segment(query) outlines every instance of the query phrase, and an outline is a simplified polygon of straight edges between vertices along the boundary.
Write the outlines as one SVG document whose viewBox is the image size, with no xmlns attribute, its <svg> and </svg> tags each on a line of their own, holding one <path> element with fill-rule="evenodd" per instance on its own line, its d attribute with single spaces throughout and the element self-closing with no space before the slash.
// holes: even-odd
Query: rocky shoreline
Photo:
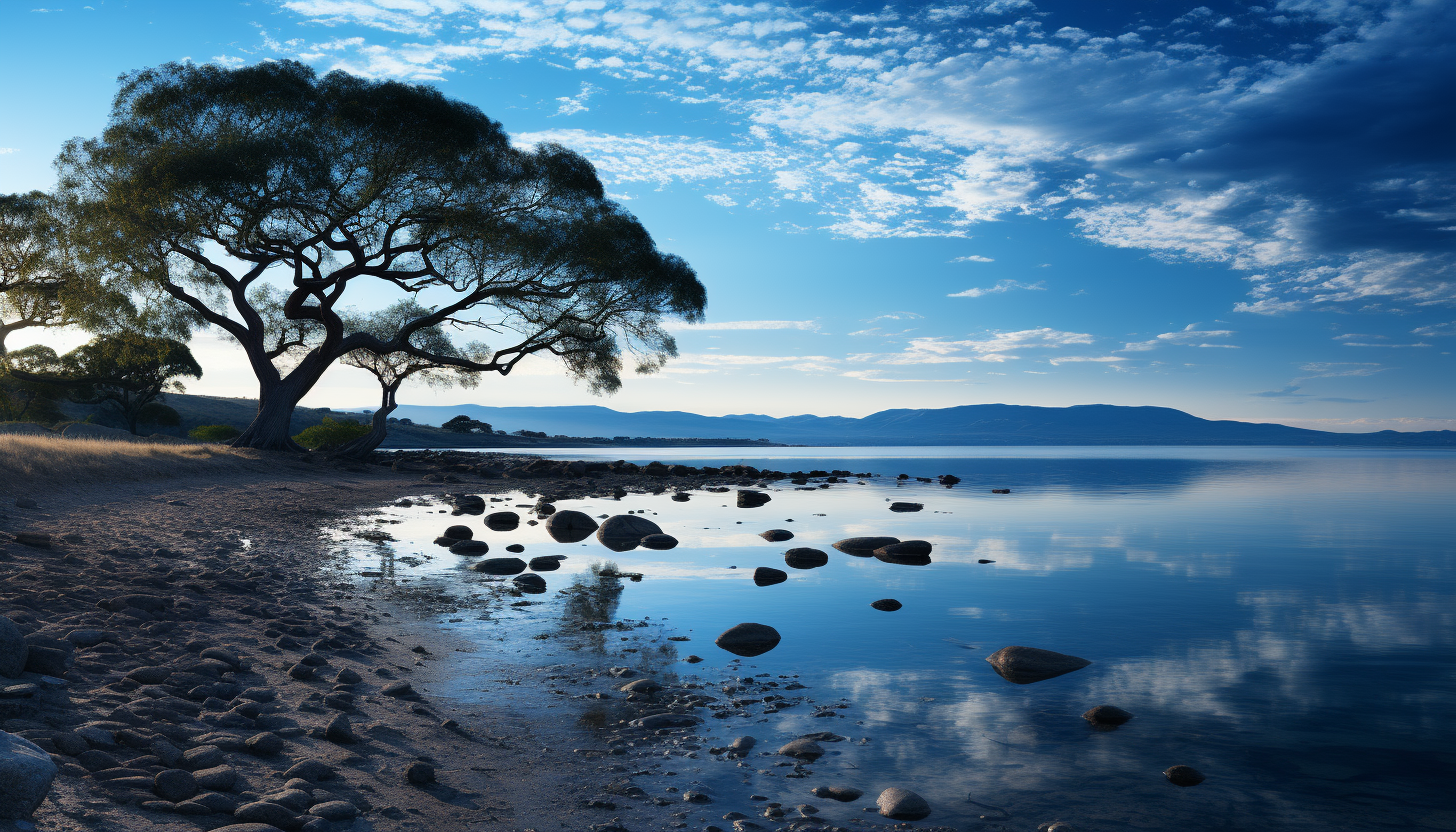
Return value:
<svg viewBox="0 0 1456 832">
<path fill-rule="evenodd" d="M 490 829 L 573 828 L 612 832 L 686 828 L 690 809 L 702 813 L 705 794 L 649 798 L 630 778 L 654 773 L 618 759 L 699 751 L 694 709 L 729 707 L 700 682 L 664 685 L 609 668 L 579 668 L 573 684 L 600 683 L 602 692 L 578 697 L 615 700 L 604 732 L 591 732 L 570 721 L 536 719 L 529 703 L 466 715 L 423 696 L 443 654 L 474 650 L 385 600 L 356 593 L 329 578 L 330 547 L 318 530 L 405 495 L 438 489 L 485 494 L 521 489 L 551 498 L 766 485 L 793 475 L 740 466 L 712 469 L 532 460 L 505 454 L 394 452 L 365 465 L 280 457 L 275 472 L 228 481 L 190 480 L 111 484 L 10 495 L 0 516 L 0 616 L 0 657 L 20 644 L 24 672 L 0 680 L 0 729 L 33 745 L 57 773 L 47 796 L 30 819 L 0 820 L 21 830 L 220 829 L 238 825 L 236 832 L 474 828 Z M 760 818 L 777 827 L 830 829 L 807 812 L 790 819 L 771 805 Z M 729 812 L 719 828 L 752 829 L 744 814 Z M 576 703 L 593 723 L 592 703 Z M 673 727 L 657 723 L 685 713 Z M 742 691 L 763 683 L 744 678 Z"/>
</svg>

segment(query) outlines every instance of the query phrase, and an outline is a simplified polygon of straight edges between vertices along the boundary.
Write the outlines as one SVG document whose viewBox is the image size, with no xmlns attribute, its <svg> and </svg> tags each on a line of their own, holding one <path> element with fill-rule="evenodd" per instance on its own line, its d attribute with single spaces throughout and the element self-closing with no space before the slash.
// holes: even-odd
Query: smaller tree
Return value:
<svg viewBox="0 0 1456 832">
<path fill-rule="evenodd" d="M 36 345 L 0 355 L 0 412 L 0 421 L 27 421 L 49 424 L 64 419 L 59 403 L 67 396 L 67 385 L 56 381 L 65 372 L 60 358 L 51 347 Z"/>
<path fill-rule="evenodd" d="M 493 429 L 490 424 L 473 419 L 463 414 L 452 418 L 441 425 L 441 429 L 446 431 L 467 434 L 477 433 L 484 434 L 493 434 Z"/>
<path fill-rule="evenodd" d="M 137 433 L 138 424 L 148 422 L 181 424 L 176 412 L 162 403 L 167 392 L 182 392 L 186 389 L 178 379 L 182 377 L 201 378 L 202 370 L 186 345 L 174 339 L 125 333 L 114 335 L 103 335 L 63 356 L 61 362 L 65 371 L 61 379 L 70 388 L 70 397 L 75 403 L 107 405 L 120 416 L 131 433 Z"/>
<path fill-rule="evenodd" d="M 395 351 L 381 354 L 365 349 L 352 351 L 342 358 L 342 363 L 369 371 L 381 385 L 381 405 L 373 414 L 369 433 L 338 448 L 337 453 L 344 456 L 364 457 L 378 447 L 386 437 L 388 417 L 397 407 L 397 393 L 404 381 L 413 377 L 436 389 L 454 386 L 473 388 L 478 384 L 478 371 L 441 362 L 456 359 L 477 361 L 487 354 L 486 346 L 472 343 L 463 350 L 455 345 L 439 324 L 414 331 L 409 338 L 409 346 L 418 352 Z M 348 326 L 356 331 L 367 333 L 386 343 L 393 333 L 403 331 L 407 325 L 434 312 L 413 300 L 403 300 L 377 312 L 364 316 L 350 316 Z"/>
</svg>

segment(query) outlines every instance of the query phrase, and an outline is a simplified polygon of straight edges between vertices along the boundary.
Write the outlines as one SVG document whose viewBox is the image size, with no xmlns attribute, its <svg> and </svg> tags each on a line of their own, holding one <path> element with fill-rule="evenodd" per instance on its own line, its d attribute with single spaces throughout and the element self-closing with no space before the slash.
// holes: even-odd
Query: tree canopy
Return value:
<svg viewBox="0 0 1456 832">
<path fill-rule="evenodd" d="M 468 371 L 508 374 L 525 356 L 553 354 L 595 393 L 619 388 L 624 352 L 636 358 L 638 372 L 652 372 L 677 349 L 659 322 L 665 314 L 697 321 L 705 305 L 705 290 L 683 259 L 660 251 L 640 222 L 607 197 L 589 161 L 556 144 L 516 149 L 499 123 L 429 87 L 362 79 L 336 71 L 320 77 L 303 64 L 284 61 L 239 68 L 170 64 L 125 75 L 101 137 L 68 142 L 58 160 L 61 196 L 84 266 L 153 310 L 170 310 L 171 320 L 217 327 L 242 344 L 260 384 L 260 414 L 237 442 L 257 447 L 294 447 L 286 434 L 292 409 L 332 363 L 361 349 L 380 355 L 400 353 Z M 401 322 L 393 332 L 372 332 L 350 325 L 343 305 L 368 284 L 416 301 L 425 313 Z M 504 344 L 486 355 L 435 353 L 417 334 L 441 326 L 454 330 L 482 329 Z M 256 302 L 273 283 L 283 286 L 273 314 Z"/>
</svg>

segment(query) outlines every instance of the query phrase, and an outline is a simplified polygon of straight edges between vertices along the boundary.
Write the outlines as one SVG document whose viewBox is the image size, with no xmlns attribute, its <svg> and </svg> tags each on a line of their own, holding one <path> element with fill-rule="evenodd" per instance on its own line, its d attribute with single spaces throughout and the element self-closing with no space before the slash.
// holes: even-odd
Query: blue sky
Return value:
<svg viewBox="0 0 1456 832">
<path fill-rule="evenodd" d="M 1456 428 L 1456 308 L 1456 5 L 1445 0 L 1279 0 L 1245 3 L 988 0 L 919 4 L 722 4 L 675 0 L 266 0 L 198 3 L 90 1 L 0 6 L 8 49 L 0 58 L 0 192 L 50 187 L 61 141 L 101 131 L 118 73 L 177 59 L 235 65 L 278 58 L 435 85 L 500 120 L 519 142 L 557 141 L 581 151 L 662 245 L 692 262 L 709 289 L 708 324 L 677 331 L 682 356 L 656 377 L 631 377 L 617 397 L 596 401 L 543 360 L 469 391 L 406 390 L 407 403 L 604 404 L 618 409 L 862 415 L 882 409 L 994 402 L 1053 405 L 1099 402 L 1172 406 L 1200 415 L 1346 430 Z M 193 342 L 207 372 L 191 392 L 253 395 L 240 352 L 205 334 Z M 374 402 L 369 380 L 343 368 L 330 374 L 306 403 L 353 407 Z M 48 332 L 38 338 L 65 347 L 82 336 Z"/>
</svg>

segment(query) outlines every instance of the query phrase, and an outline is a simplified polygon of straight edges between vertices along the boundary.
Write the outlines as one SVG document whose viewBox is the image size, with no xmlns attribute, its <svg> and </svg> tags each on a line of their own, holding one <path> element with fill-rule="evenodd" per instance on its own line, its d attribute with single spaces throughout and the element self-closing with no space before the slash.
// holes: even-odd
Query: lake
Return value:
<svg viewBox="0 0 1456 832">
<path fill-rule="evenodd" d="M 538 526 L 492 533 L 476 517 L 440 515 L 438 505 L 383 509 L 397 543 L 350 545 L 360 567 L 377 563 L 387 548 L 392 579 L 465 585 L 481 578 L 431 540 L 451 523 L 468 523 L 497 556 L 511 542 L 525 545 L 525 556 L 566 555 L 539 605 L 511 612 L 514 631 L 548 634 L 570 616 L 567 586 L 595 581 L 585 569 L 604 560 L 643 578 L 624 582 L 608 613 L 690 641 L 665 643 L 665 672 L 718 685 L 740 678 L 794 679 L 813 701 L 764 716 L 753 710 L 703 726 L 713 744 L 751 733 L 767 751 L 800 734 L 828 730 L 844 736 L 804 779 L 787 779 L 761 756 L 747 767 L 698 755 L 673 764 L 718 795 L 709 820 L 761 793 L 789 806 L 811 801 L 833 822 L 849 822 L 886 786 L 909 787 L 931 802 L 931 823 L 978 829 L 1028 829 L 1058 818 L 1084 829 L 1456 829 L 1451 791 L 1456 755 L 1456 453 L 1429 450 L 1246 448 L 897 448 L 605 449 L 605 459 L 875 472 L 882 476 L 803 491 L 778 482 L 762 508 L 736 509 L 732 494 L 694 492 L 686 504 L 662 494 L 557 503 L 595 516 L 640 511 L 681 542 L 675 550 L 611 552 L 596 542 L 557 544 Z M 1019 686 L 1000 677 L 984 658 L 1009 644 L 1044 648 L 1089 659 L 1089 667 L 1051 679 Z M 932 563 L 915 567 L 840 553 L 831 543 L 864 534 L 930 541 Z M 768 623 L 783 635 L 776 649 L 741 660 L 712 644 L 718 633 L 741 622 Z M 1103 703 L 1135 714 L 1117 730 L 1095 730 L 1080 714 Z M 867 797 L 844 805 L 810 797 L 809 788 L 827 783 L 861 787 Z M 814 547 L 830 555 L 822 569 L 789 569 L 782 554 L 791 547 Z M 487 645 L 500 621 L 445 620 L 440 624 Z M 1172 765 L 1191 765 L 1208 777 L 1201 785 L 1180 789 L 1160 774 Z M 788 581 L 760 588 L 750 578 L 759 565 L 786 570 Z M 592 448 L 535 451 L 559 458 L 591 458 Z M 771 544 L 757 535 L 770 528 L 793 531 L 792 541 Z M 614 663 L 641 661 L 603 642 L 598 645 Z M 914 480 L 942 474 L 961 477 L 953 488 Z M 890 512 L 892 500 L 922 503 L 919 513 Z M 904 605 L 893 613 L 869 607 L 885 597 Z M 468 699 L 475 688 L 465 684 L 442 693 Z M 486 510 L 534 501 L 518 494 Z"/>
</svg>

